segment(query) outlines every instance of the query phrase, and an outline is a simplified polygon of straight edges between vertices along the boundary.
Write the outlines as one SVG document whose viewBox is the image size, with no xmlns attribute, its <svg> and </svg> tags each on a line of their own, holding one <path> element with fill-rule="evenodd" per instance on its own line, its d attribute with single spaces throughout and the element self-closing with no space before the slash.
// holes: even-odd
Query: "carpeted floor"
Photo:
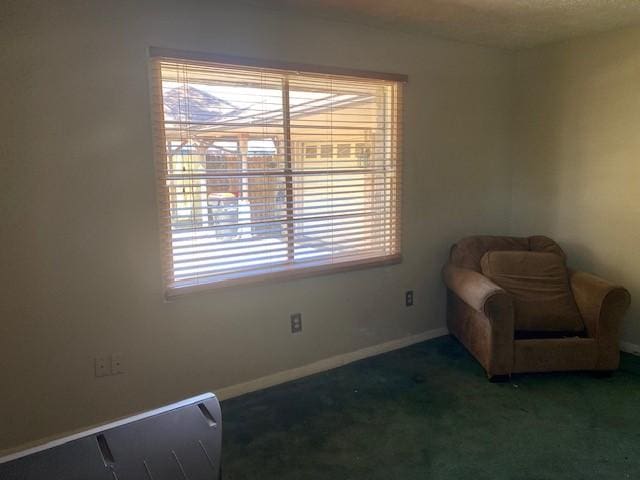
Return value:
<svg viewBox="0 0 640 480">
<path fill-rule="evenodd" d="M 223 402 L 223 479 L 244 479 L 408 479 L 640 479 L 640 358 L 624 354 L 621 369 L 609 378 L 595 378 L 588 373 L 520 375 L 513 377 L 511 383 L 493 384 L 487 381 L 481 368 L 458 342 L 449 337 L 442 337 L 323 373 Z"/>
</svg>

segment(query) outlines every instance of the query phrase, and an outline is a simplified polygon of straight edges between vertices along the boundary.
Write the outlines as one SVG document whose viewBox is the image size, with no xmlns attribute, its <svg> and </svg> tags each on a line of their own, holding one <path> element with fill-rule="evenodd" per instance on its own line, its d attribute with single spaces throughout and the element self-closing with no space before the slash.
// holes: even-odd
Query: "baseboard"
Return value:
<svg viewBox="0 0 640 480">
<path fill-rule="evenodd" d="M 384 353 L 448 334 L 446 326 L 417 334 L 343 354 L 338 355 L 288 370 L 279 372 L 242 383 L 222 388 L 215 391 L 216 396 L 221 400 L 227 399 L 304 377 L 310 375 L 333 369 L 362 359 Z"/>
<path fill-rule="evenodd" d="M 640 356 L 640 345 L 638 345 L 623 341 L 619 342 L 620 349 L 621 351 L 635 355 L 636 355 Z"/>
</svg>

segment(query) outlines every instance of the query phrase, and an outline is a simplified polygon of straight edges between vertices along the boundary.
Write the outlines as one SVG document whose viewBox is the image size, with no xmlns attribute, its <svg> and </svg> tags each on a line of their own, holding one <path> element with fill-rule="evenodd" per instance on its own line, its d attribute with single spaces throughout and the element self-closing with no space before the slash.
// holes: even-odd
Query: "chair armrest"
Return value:
<svg viewBox="0 0 640 480">
<path fill-rule="evenodd" d="M 619 327 L 622 317 L 630 305 L 630 294 L 624 287 L 616 285 L 589 273 L 578 271 L 570 271 L 570 282 L 573 295 L 586 327 L 589 336 L 601 339 L 605 336 L 617 343 Z"/>
<path fill-rule="evenodd" d="M 494 283 L 487 277 L 479 273 L 469 269 L 461 268 L 448 264 L 444 266 L 442 273 L 445 285 L 452 291 L 462 300 L 473 309 L 489 317 L 491 313 L 494 297 L 508 295 L 506 291 Z"/>
<path fill-rule="evenodd" d="M 489 377 L 497 375 L 507 375 L 512 372 L 514 361 L 514 306 L 513 297 L 485 276 L 475 271 L 447 264 L 443 269 L 443 279 L 449 291 L 447 321 L 450 331 L 466 346 L 485 368 Z"/>
</svg>

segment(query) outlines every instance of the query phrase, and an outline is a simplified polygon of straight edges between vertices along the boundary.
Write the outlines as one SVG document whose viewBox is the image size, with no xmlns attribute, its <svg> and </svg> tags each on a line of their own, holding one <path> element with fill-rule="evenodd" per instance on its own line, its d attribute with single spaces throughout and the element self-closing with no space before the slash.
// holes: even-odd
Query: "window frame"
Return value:
<svg viewBox="0 0 640 480">
<path fill-rule="evenodd" d="M 170 245 L 172 232 L 163 225 L 163 209 L 159 208 L 161 244 L 163 264 L 163 284 L 166 298 L 169 299 L 193 293 L 278 280 L 288 280 L 402 263 L 402 249 L 400 241 L 403 225 L 401 216 L 402 204 L 402 188 L 398 186 L 394 217 L 398 247 L 398 253 L 390 255 L 308 266 L 264 273 L 252 273 L 240 274 L 230 278 L 193 285 L 179 286 L 168 285 L 165 274 L 172 253 L 166 254 L 164 245 Z M 210 62 L 251 68 L 252 67 L 276 70 L 280 73 L 288 73 L 295 74 L 299 72 L 314 74 L 343 76 L 396 82 L 396 100 L 402 105 L 403 91 L 408 79 L 408 75 L 370 71 L 262 60 L 250 58 L 150 47 L 149 51 L 150 67 L 153 71 L 156 60 L 195 61 Z M 155 127 L 163 123 L 164 116 L 162 100 L 156 101 L 153 97 L 162 99 L 162 82 L 158 80 L 159 76 L 152 71 L 150 75 L 151 91 L 151 105 L 156 175 L 159 184 L 157 190 L 158 197 L 168 197 L 167 178 L 166 168 L 159 168 L 159 165 L 166 165 L 166 156 L 164 127 L 160 128 Z M 394 126 L 396 155 L 395 166 L 398 185 L 402 185 L 403 118 L 404 110 L 402 106 L 398 106 L 395 111 Z M 287 218 L 293 220 L 294 202 L 293 198 L 291 154 L 285 157 L 284 173 L 286 188 L 286 198 Z M 283 91 L 285 105 L 284 118 L 285 137 L 291 144 L 288 105 L 288 85 Z M 288 235 L 291 250 L 292 235 Z M 332 156 L 336 154 L 332 148 Z"/>
</svg>

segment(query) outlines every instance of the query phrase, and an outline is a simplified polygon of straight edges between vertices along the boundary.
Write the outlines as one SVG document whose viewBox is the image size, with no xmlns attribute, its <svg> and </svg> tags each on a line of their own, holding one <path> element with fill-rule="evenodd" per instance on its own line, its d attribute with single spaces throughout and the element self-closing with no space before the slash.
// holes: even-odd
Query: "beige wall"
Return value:
<svg viewBox="0 0 640 480">
<path fill-rule="evenodd" d="M 557 239 L 567 251 L 574 266 L 592 271 L 628 287 L 632 296 L 632 308 L 625 318 L 622 339 L 640 345 L 640 28 L 632 28 L 520 52 L 517 56 L 516 140 L 514 144 L 512 230 L 517 234 L 542 233 Z"/>
<path fill-rule="evenodd" d="M 0 21 L 0 89 L 2 93 L 0 189 L 0 282 L 3 298 L 0 304 L 0 449 L 152 407 L 197 393 L 216 389 L 444 325 L 444 293 L 438 273 L 450 243 L 464 234 L 505 232 L 509 225 L 509 138 L 512 55 L 493 50 L 419 36 L 230 5 L 221 8 L 216 1 L 112 2 L 4 1 Z M 150 126 L 147 51 L 150 45 L 409 74 L 406 102 L 404 263 L 396 266 L 191 296 L 170 302 L 163 300 Z M 125 375 L 94 378 L 93 357 L 123 351 L 126 367 Z M 289 312 L 303 311 L 304 334 L 296 336 L 289 334 Z M 403 291 L 412 287 L 416 292 L 416 306 L 405 309 Z"/>
</svg>

